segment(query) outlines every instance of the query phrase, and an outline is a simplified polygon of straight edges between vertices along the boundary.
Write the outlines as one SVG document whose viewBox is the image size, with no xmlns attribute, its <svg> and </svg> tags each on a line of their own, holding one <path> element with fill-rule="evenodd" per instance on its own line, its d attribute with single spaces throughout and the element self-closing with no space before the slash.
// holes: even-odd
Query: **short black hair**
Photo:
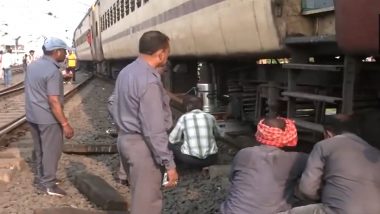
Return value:
<svg viewBox="0 0 380 214">
<path fill-rule="evenodd" d="M 152 55 L 159 50 L 167 48 L 169 44 L 169 37 L 161 32 L 159 31 L 149 31 L 144 33 L 141 37 L 139 41 L 139 51 L 141 54 Z"/>
<path fill-rule="evenodd" d="M 185 106 L 187 112 L 189 112 L 193 110 L 198 109 L 202 110 L 203 106 L 202 101 L 199 97 L 188 95 L 187 94 L 183 100 L 183 103 Z"/>
<path fill-rule="evenodd" d="M 323 124 L 324 130 L 325 132 L 328 131 L 332 132 L 334 135 L 338 135 L 342 134 L 346 132 L 356 133 L 355 126 L 351 116 L 349 115 L 337 114 L 339 115 L 329 115 L 325 117 Z"/>
</svg>

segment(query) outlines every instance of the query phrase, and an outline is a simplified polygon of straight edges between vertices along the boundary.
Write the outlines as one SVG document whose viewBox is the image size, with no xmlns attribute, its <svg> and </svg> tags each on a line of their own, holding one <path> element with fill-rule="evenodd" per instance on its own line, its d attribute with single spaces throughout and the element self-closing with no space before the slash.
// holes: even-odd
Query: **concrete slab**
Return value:
<svg viewBox="0 0 380 214">
<path fill-rule="evenodd" d="M 63 151 L 64 153 L 75 154 L 113 154 L 118 152 L 116 144 L 98 144 L 94 145 L 84 144 L 66 143 L 68 144 L 64 144 Z"/>
<path fill-rule="evenodd" d="M 16 172 L 16 170 L 14 169 L 0 169 L 0 181 L 6 183 L 12 182 L 11 181 Z"/>
<path fill-rule="evenodd" d="M 81 209 L 69 208 L 48 208 L 46 209 L 40 209 L 34 210 L 33 214 L 127 214 L 126 211 L 90 211 Z"/>
<path fill-rule="evenodd" d="M 14 169 L 21 170 L 25 168 L 26 167 L 26 163 L 23 159 L 19 158 L 1 158 L 0 161 L 0 169 Z"/>
<path fill-rule="evenodd" d="M 92 202 L 98 206 L 105 210 L 127 210 L 127 204 L 126 199 L 121 196 L 117 191 L 104 180 L 101 177 L 84 172 L 78 172 L 74 177 L 74 184 L 78 190 L 88 198 Z"/>
</svg>

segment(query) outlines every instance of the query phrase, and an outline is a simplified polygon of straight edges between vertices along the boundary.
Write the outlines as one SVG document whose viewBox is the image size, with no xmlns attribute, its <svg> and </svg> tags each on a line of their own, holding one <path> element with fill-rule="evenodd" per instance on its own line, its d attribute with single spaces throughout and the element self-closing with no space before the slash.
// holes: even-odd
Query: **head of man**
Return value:
<svg viewBox="0 0 380 214">
<path fill-rule="evenodd" d="M 141 37 L 139 41 L 139 51 L 142 57 L 147 61 L 149 65 L 156 69 L 165 66 L 167 62 L 168 58 L 170 52 L 169 37 L 159 31 L 149 31 L 144 33 Z"/>
<path fill-rule="evenodd" d="M 69 48 L 66 43 L 62 40 L 57 38 L 52 37 L 47 39 L 46 39 L 42 48 L 44 55 L 50 56 L 52 58 L 56 61 L 58 62 L 62 62 L 65 60 L 67 52 L 67 50 L 70 50 L 70 46 Z"/>
<path fill-rule="evenodd" d="M 297 130 L 294 121 L 292 120 L 280 117 L 274 118 L 266 118 L 261 120 L 257 126 L 257 131 L 255 135 L 257 142 L 263 144 L 280 148 L 285 147 L 293 147 L 297 145 L 298 139 Z"/>
<path fill-rule="evenodd" d="M 187 112 L 189 112 L 193 110 L 198 109 L 202 110 L 203 106 L 202 101 L 199 97 L 188 95 L 186 95 L 183 100 L 183 103 L 185 107 Z"/>
<path fill-rule="evenodd" d="M 29 54 L 33 56 L 35 52 L 34 50 L 30 50 L 29 53 Z"/>
<path fill-rule="evenodd" d="M 352 121 L 351 116 L 347 115 L 339 114 L 338 115 L 334 115 L 326 116 L 324 122 L 323 121 L 324 132 L 324 136 L 326 139 L 329 138 L 342 134 L 346 132 L 355 132 L 354 130 Z"/>
</svg>

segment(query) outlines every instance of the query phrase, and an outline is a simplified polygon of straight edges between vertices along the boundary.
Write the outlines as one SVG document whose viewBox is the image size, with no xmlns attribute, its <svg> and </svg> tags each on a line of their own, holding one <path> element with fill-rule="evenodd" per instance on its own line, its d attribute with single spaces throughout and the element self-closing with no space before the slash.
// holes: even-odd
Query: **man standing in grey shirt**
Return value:
<svg viewBox="0 0 380 214">
<path fill-rule="evenodd" d="M 230 176 L 231 187 L 228 195 L 220 210 L 222 214 L 273 214 L 291 209 L 296 200 L 293 193 L 307 161 L 307 154 L 296 152 L 288 152 L 283 150 L 284 147 L 293 147 L 297 145 L 297 131 L 293 121 L 285 118 L 273 118 L 261 120 L 257 127 L 256 140 L 263 145 L 243 149 L 236 155 L 233 161 L 231 177 Z"/>
<path fill-rule="evenodd" d="M 310 155 L 299 185 L 300 194 L 307 198 L 316 201 L 321 201 L 322 203 L 292 209 L 289 213 L 296 214 L 321 213 L 334 214 L 380 214 L 380 151 L 370 145 L 358 136 L 347 131 L 352 131 L 352 126 L 350 126 L 350 118 L 342 115 L 328 118 L 324 126 L 326 139 L 317 143 L 314 147 Z"/>
<path fill-rule="evenodd" d="M 116 82 L 114 103 L 112 111 L 113 117 L 119 129 L 118 138 L 118 147 L 122 160 L 123 164 L 126 169 L 130 183 L 131 191 L 131 214 L 158 214 L 162 212 L 162 197 L 161 188 L 162 174 L 161 169 L 166 170 L 168 177 L 168 183 L 165 187 L 172 187 L 176 185 L 178 181 L 178 176 L 172 153 L 168 148 L 168 137 L 167 132 L 172 124 L 168 98 L 163 87 L 158 69 L 166 64 L 170 49 L 169 44 L 169 37 L 158 31 L 150 31 L 143 34 L 139 41 L 139 49 L 140 55 L 137 59 L 122 70 L 119 75 Z"/>
<path fill-rule="evenodd" d="M 27 68 L 25 75 L 26 118 L 29 124 L 34 143 L 34 150 L 36 158 L 36 169 L 37 173 L 36 184 L 49 195 L 62 196 L 67 194 L 56 185 L 56 173 L 63 146 L 63 133 L 68 140 L 74 133 L 64 114 L 63 109 L 64 96 L 63 95 L 63 81 L 62 76 L 59 70 L 59 62 L 63 62 L 66 56 L 66 50 L 69 49 L 65 42 L 57 38 L 48 38 L 44 43 L 42 48 L 44 53 L 43 57 L 31 63 Z"/>
</svg>

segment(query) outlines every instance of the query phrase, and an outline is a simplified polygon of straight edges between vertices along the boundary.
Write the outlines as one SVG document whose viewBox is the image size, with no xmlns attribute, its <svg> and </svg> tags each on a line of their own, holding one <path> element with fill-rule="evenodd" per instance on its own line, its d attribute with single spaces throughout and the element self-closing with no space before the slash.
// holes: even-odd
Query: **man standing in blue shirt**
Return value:
<svg viewBox="0 0 380 214">
<path fill-rule="evenodd" d="M 28 65 L 25 75 L 26 118 L 31 128 L 31 132 L 34 143 L 34 150 L 36 158 L 37 183 L 40 188 L 49 195 L 62 196 L 67 194 L 56 185 L 56 173 L 63 146 L 63 133 L 68 140 L 73 137 L 74 132 L 63 112 L 64 96 L 62 75 L 59 70 L 59 63 L 64 61 L 66 56 L 66 52 L 69 48 L 63 40 L 56 38 L 50 38 L 44 41 L 43 48 L 44 56 Z"/>
<path fill-rule="evenodd" d="M 119 130 L 118 135 L 118 148 L 130 182 L 131 192 L 131 214 L 160 214 L 162 211 L 162 195 L 161 190 L 162 170 L 167 172 L 168 180 L 166 187 L 174 187 L 178 181 L 178 176 L 172 153 L 168 148 L 168 137 L 167 132 L 172 124 L 169 106 L 169 99 L 162 84 L 159 69 L 165 65 L 170 52 L 169 39 L 166 35 L 158 31 L 150 31 L 143 34 L 139 41 L 139 49 L 140 55 L 136 60 L 124 68 L 118 76 L 115 87 L 115 93 L 114 104 L 111 112 Z"/>
</svg>

